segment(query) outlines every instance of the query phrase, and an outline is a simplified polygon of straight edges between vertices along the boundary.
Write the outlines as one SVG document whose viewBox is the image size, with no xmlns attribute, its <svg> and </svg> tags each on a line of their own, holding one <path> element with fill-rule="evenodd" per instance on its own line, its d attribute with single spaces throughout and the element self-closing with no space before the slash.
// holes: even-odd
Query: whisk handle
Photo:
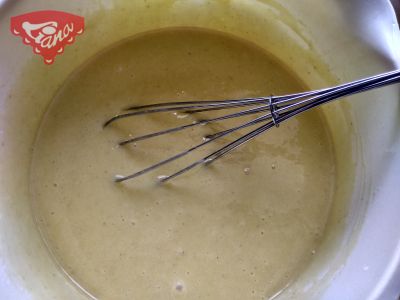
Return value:
<svg viewBox="0 0 400 300">
<path fill-rule="evenodd" d="M 278 101 L 275 102 L 275 108 L 274 113 L 279 116 L 277 117 L 274 123 L 278 124 L 292 117 L 312 108 L 332 101 L 337 99 L 371 90 L 400 82 L 400 69 L 365 78 L 326 89 L 312 92 L 311 96 L 306 94 L 294 102 L 290 102 L 290 100 Z M 279 106 L 279 105 L 283 103 L 287 104 L 279 107 Z"/>
</svg>

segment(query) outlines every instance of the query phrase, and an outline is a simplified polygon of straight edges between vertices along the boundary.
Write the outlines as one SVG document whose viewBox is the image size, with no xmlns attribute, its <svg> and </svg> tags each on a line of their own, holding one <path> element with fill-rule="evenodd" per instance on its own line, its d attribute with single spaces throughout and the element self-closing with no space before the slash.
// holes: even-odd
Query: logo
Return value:
<svg viewBox="0 0 400 300">
<path fill-rule="evenodd" d="M 11 17 L 11 31 L 13 34 L 22 38 L 24 44 L 29 45 L 32 47 L 34 53 L 40 55 L 44 58 L 44 62 L 49 65 L 54 62 L 56 55 L 63 53 L 65 46 L 74 42 L 76 36 L 82 34 L 84 30 L 84 18 L 79 16 L 60 11 L 49 11 L 37 11 L 17 16 Z"/>
</svg>

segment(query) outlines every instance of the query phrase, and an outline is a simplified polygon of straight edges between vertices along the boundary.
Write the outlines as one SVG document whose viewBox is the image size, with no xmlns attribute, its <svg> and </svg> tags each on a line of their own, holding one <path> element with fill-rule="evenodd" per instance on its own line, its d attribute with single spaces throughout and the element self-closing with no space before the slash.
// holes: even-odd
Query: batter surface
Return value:
<svg viewBox="0 0 400 300">
<path fill-rule="evenodd" d="M 335 185 L 335 159 L 330 138 L 322 114 L 317 110 L 304 114 L 259 137 L 209 167 L 202 167 L 165 185 L 155 184 L 157 176 L 167 174 L 238 136 L 234 135 L 177 163 L 121 185 L 113 182 L 114 174 L 129 174 L 201 141 L 202 135 L 226 128 L 238 122 L 228 121 L 123 147 L 115 147 L 118 141 L 128 137 L 192 122 L 194 117 L 170 113 L 123 120 L 103 130 L 102 124 L 122 108 L 135 104 L 186 99 L 219 99 L 290 93 L 305 90 L 301 81 L 267 53 L 251 44 L 220 33 L 190 29 L 173 29 L 145 34 L 126 41 L 98 55 L 71 76 L 58 93 L 43 120 L 34 150 L 31 172 L 31 188 L 36 218 L 49 248 L 62 268 L 85 290 L 98 299 L 262 299 L 270 297 L 291 283 L 316 254 L 329 213 Z"/>
</svg>

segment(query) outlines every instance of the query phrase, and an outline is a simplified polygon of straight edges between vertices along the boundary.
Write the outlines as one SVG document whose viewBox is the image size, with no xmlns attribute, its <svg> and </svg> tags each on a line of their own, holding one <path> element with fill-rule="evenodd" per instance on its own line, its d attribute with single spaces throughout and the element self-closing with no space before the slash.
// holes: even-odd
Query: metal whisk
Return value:
<svg viewBox="0 0 400 300">
<path fill-rule="evenodd" d="M 121 119 L 136 116 L 154 113 L 171 112 L 183 112 L 187 114 L 191 114 L 216 110 L 222 110 L 242 107 L 247 109 L 237 112 L 229 113 L 218 117 L 205 119 L 184 125 L 128 139 L 119 143 L 121 146 L 162 135 L 171 133 L 197 126 L 255 114 L 262 113 L 251 121 L 243 122 L 235 127 L 206 136 L 202 142 L 177 154 L 130 175 L 114 177 L 116 182 L 120 182 L 140 176 L 186 155 L 204 146 L 232 133 L 245 128 L 260 125 L 242 136 L 225 145 L 221 148 L 179 170 L 171 175 L 160 178 L 160 182 L 165 182 L 182 174 L 201 164 L 209 164 L 220 158 L 264 132 L 297 115 L 310 109 L 339 98 L 400 82 L 400 70 L 396 70 L 329 88 L 301 93 L 279 96 L 272 96 L 234 100 L 204 101 L 195 101 L 160 103 L 126 108 L 126 112 L 115 116 L 104 123 L 104 128 Z"/>
</svg>

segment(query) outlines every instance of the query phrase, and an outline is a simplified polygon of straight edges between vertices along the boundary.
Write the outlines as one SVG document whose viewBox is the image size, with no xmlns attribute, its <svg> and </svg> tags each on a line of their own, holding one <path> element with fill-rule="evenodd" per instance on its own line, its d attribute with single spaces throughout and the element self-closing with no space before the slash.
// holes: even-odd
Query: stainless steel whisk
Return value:
<svg viewBox="0 0 400 300">
<path fill-rule="evenodd" d="M 120 119 L 153 113 L 172 112 L 183 112 L 187 114 L 244 107 L 251 107 L 238 112 L 234 112 L 213 118 L 204 119 L 184 125 L 128 139 L 119 143 L 121 146 L 162 135 L 175 132 L 197 126 L 259 113 L 262 115 L 231 128 L 206 136 L 202 142 L 173 156 L 132 174 L 124 176 L 116 175 L 115 181 L 120 182 L 140 176 L 186 155 L 214 141 L 244 128 L 260 125 L 242 136 L 225 145 L 221 148 L 198 160 L 170 175 L 159 178 L 162 183 L 182 174 L 201 164 L 209 164 L 225 155 L 264 132 L 273 127 L 278 127 L 280 123 L 310 109 L 339 98 L 400 82 L 400 70 L 395 70 L 333 87 L 319 90 L 280 96 L 271 96 L 233 100 L 203 101 L 194 101 L 159 103 L 141 106 L 135 106 L 127 108 L 125 113 L 118 114 L 105 122 L 103 126 L 106 127 Z"/>
</svg>

